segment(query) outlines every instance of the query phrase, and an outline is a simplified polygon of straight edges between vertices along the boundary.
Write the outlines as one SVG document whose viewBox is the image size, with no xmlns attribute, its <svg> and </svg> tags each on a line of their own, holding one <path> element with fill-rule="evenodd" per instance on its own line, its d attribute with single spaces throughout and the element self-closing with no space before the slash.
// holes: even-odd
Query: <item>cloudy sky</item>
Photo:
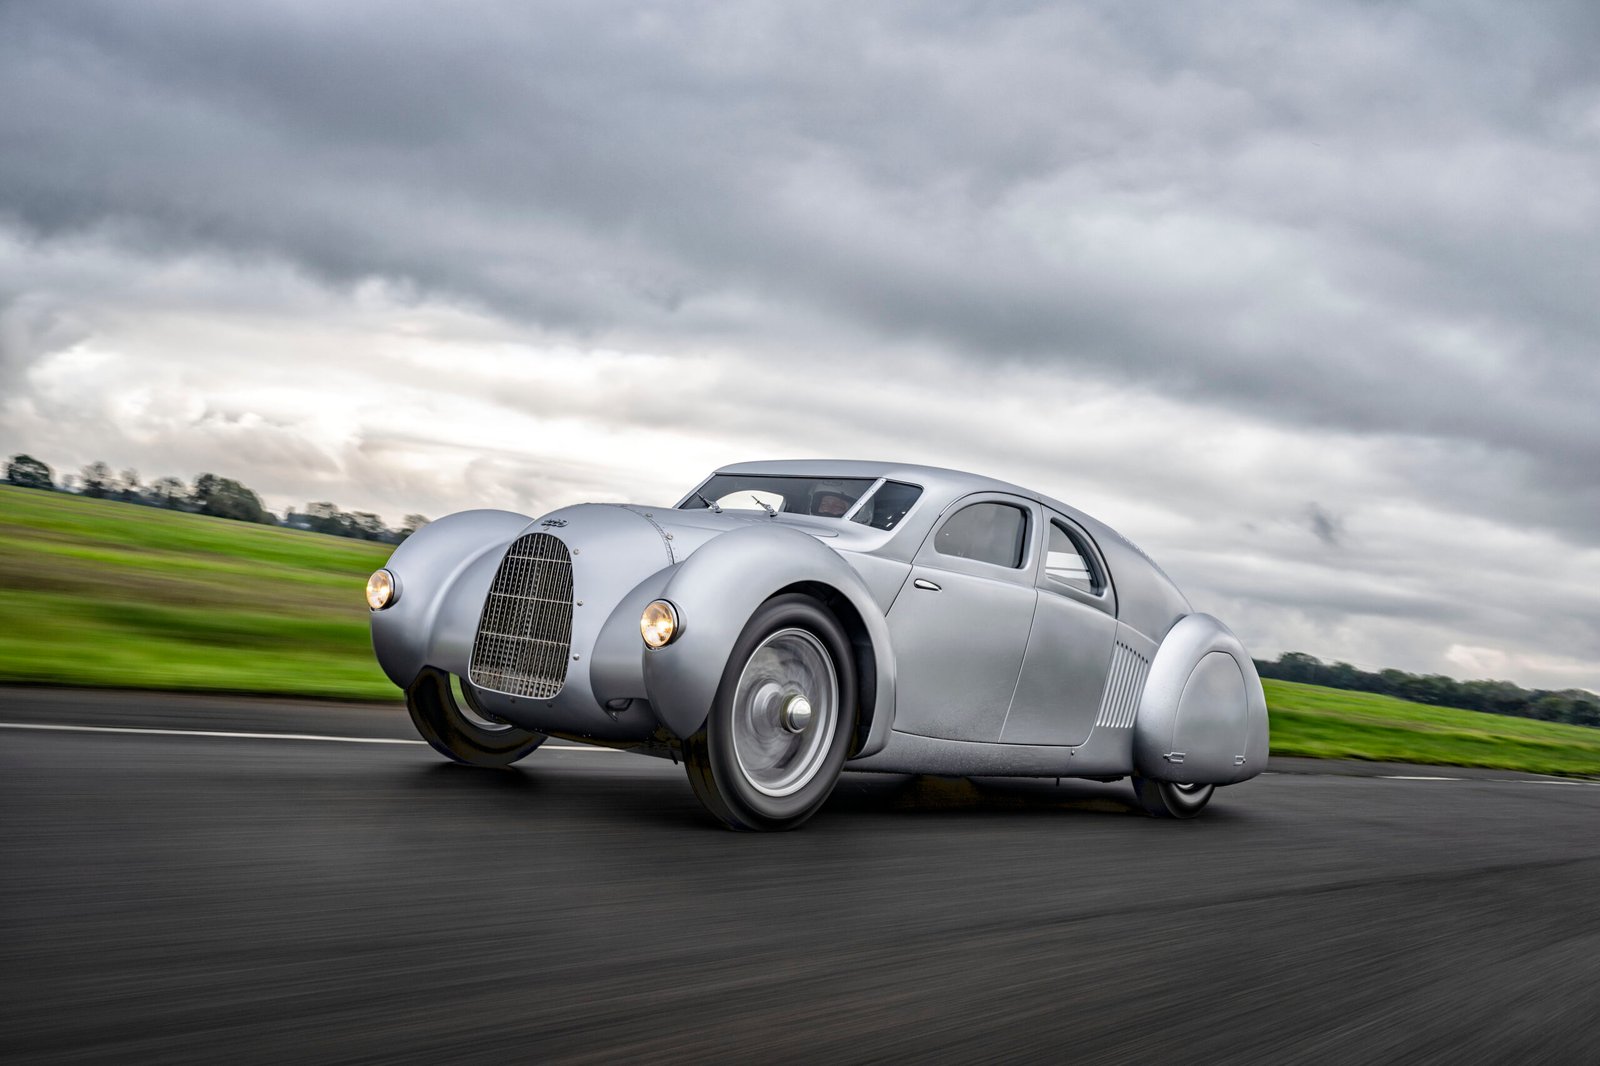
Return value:
<svg viewBox="0 0 1600 1066">
<path fill-rule="evenodd" d="M 72 471 L 97 457 L 152 477 L 214 471 L 251 484 L 276 508 L 322 498 L 396 519 L 487 504 L 535 513 L 578 500 L 670 501 L 717 463 L 820 454 L 954 465 L 1037 487 L 1108 520 L 1161 559 L 1198 607 L 1224 616 L 1258 656 L 1298 649 L 1358 663 L 1600 690 L 1600 8 L 1591 3 L 1100 3 L 708 4 L 0 3 L 0 445 Z"/>
</svg>

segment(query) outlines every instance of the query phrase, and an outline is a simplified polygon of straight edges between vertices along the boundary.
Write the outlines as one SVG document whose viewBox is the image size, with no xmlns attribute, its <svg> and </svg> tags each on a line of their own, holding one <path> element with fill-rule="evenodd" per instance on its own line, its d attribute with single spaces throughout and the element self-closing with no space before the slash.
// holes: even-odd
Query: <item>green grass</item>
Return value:
<svg viewBox="0 0 1600 1066">
<path fill-rule="evenodd" d="M 388 558 L 389 546 L 0 485 L 0 681 L 179 690 L 203 690 L 341 698 L 395 699 L 398 692 L 379 670 L 371 653 L 362 589 L 366 576 Z M 1383 696 L 1266 680 L 1274 754 L 1487 767 L 1569 775 L 1600 775 L 1600 730 L 1421 705 Z"/>
<path fill-rule="evenodd" d="M 0 485 L 0 681 L 284 694 L 340 698 L 393 699 L 398 693 L 377 667 L 371 652 L 363 587 L 366 576 L 389 556 L 391 546 Z"/>
<path fill-rule="evenodd" d="M 1268 679 L 1264 684 L 1271 720 L 1273 754 L 1509 769 L 1550 774 L 1600 776 L 1600 729 L 1424 705 L 1375 694 L 1354 692 Z"/>
</svg>

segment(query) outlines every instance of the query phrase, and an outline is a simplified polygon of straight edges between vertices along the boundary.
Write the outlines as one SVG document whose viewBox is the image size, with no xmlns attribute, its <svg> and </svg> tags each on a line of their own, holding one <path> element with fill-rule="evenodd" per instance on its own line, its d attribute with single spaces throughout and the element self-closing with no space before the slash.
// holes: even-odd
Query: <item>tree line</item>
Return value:
<svg viewBox="0 0 1600 1066">
<path fill-rule="evenodd" d="M 1345 662 L 1326 663 L 1304 652 L 1287 652 L 1273 662 L 1254 660 L 1261 677 L 1314 684 L 1339 689 L 1378 693 L 1425 704 L 1588 726 L 1600 726 L 1600 696 L 1580 689 L 1555 691 L 1523 688 L 1511 682 L 1496 680 L 1458 680 L 1439 674 L 1419 675 L 1395 669 L 1368 672 Z"/>
<path fill-rule="evenodd" d="M 302 513 L 290 509 L 281 519 L 265 507 L 257 493 L 235 480 L 207 472 L 187 483 L 173 476 L 161 476 L 145 485 L 135 469 L 114 472 L 103 460 L 82 467 L 77 475 L 66 474 L 59 485 L 50 466 L 27 454 L 13 455 L 6 465 L 5 481 L 18 487 L 56 491 L 268 525 L 278 525 L 358 539 L 397 544 L 430 521 L 421 514 L 407 515 L 400 529 L 389 529 L 378 515 L 370 512 L 344 512 L 331 502 L 310 502 Z"/>
</svg>

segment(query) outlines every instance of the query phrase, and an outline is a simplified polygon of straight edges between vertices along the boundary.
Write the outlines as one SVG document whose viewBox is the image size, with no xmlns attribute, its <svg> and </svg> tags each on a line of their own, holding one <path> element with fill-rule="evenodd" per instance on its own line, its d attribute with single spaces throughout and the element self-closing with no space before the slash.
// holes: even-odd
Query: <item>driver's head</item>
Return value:
<svg viewBox="0 0 1600 1066">
<path fill-rule="evenodd" d="M 814 490 L 812 497 L 811 514 L 823 517 L 841 517 L 848 512 L 855 501 L 837 485 L 823 485 Z"/>
</svg>

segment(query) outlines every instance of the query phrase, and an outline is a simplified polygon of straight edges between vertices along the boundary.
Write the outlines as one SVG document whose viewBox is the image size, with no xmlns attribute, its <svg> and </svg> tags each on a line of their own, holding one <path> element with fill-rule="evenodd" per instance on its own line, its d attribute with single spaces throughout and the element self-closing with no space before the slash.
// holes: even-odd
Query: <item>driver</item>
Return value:
<svg viewBox="0 0 1600 1066">
<path fill-rule="evenodd" d="M 846 493 L 842 486 L 835 484 L 823 484 L 816 487 L 811 494 L 810 513 L 816 516 L 834 518 L 842 518 L 855 503 L 856 498 Z"/>
</svg>

